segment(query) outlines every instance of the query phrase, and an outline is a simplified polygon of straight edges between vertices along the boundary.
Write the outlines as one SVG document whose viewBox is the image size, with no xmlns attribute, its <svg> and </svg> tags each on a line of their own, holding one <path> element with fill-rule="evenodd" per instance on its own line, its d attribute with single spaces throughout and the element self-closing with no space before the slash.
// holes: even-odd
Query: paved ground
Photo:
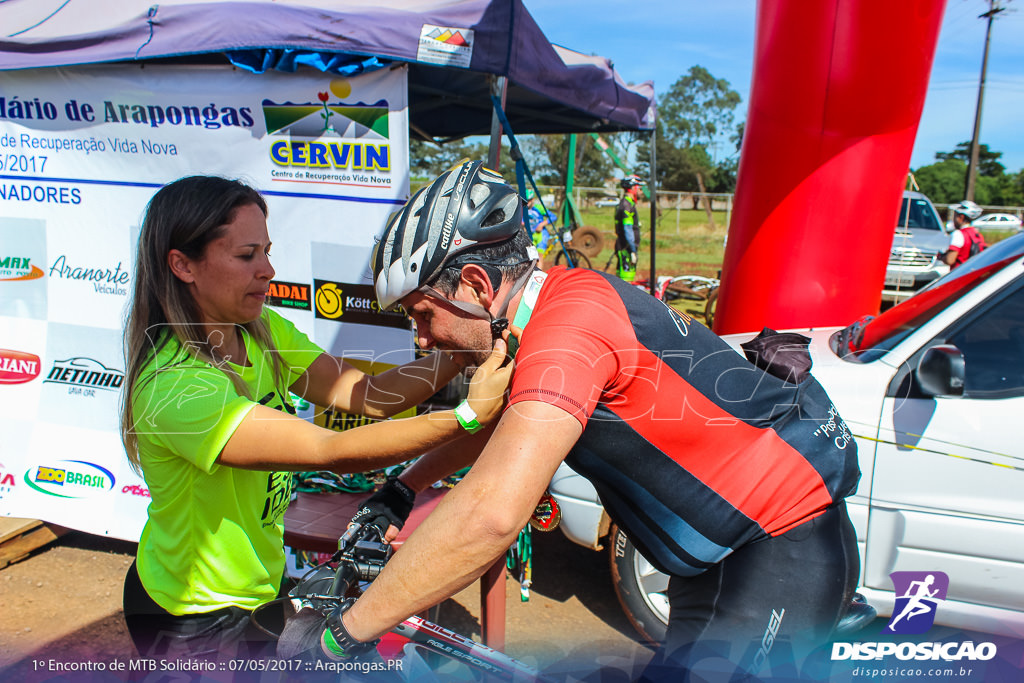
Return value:
<svg viewBox="0 0 1024 683">
<path fill-rule="evenodd" d="M 121 589 L 124 573 L 134 557 L 135 545 L 74 532 L 20 562 L 0 570 L 0 681 L 120 681 L 123 677 L 105 673 L 63 675 L 50 669 L 49 660 L 84 665 L 102 663 L 108 668 L 116 662 L 127 662 L 136 657 L 121 616 Z M 556 533 L 534 535 L 534 585 L 530 601 L 521 603 L 517 584 L 508 581 L 506 652 L 557 675 L 570 668 L 601 665 L 610 671 L 624 670 L 635 662 L 645 662 L 652 653 L 636 641 L 612 591 L 606 555 L 575 546 Z M 479 589 L 476 584 L 443 605 L 438 622 L 461 633 L 479 638 Z"/>
</svg>

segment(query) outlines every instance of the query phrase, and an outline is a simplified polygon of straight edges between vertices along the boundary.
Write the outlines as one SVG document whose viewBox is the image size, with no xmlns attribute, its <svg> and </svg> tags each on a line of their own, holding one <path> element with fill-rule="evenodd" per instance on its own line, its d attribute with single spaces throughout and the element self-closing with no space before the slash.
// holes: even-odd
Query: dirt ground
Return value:
<svg viewBox="0 0 1024 683">
<path fill-rule="evenodd" d="M 135 554 L 135 544 L 74 532 L 0 571 L 0 681 L 98 681 L 114 683 L 128 679 L 127 674 L 114 673 L 112 669 L 137 658 L 121 616 L 121 581 Z M 506 652 L 558 678 L 576 678 L 581 670 L 602 668 L 602 680 L 626 680 L 625 672 L 649 660 L 652 651 L 638 642 L 613 593 L 606 555 L 573 545 L 558 532 L 534 535 L 533 586 L 529 602 L 521 602 L 517 583 L 507 580 Z M 479 586 L 475 584 L 442 605 L 438 621 L 454 631 L 480 639 Z M 71 672 L 53 662 L 68 663 L 80 670 Z M 104 671 L 84 672 L 82 668 L 98 668 L 101 663 Z"/>
</svg>

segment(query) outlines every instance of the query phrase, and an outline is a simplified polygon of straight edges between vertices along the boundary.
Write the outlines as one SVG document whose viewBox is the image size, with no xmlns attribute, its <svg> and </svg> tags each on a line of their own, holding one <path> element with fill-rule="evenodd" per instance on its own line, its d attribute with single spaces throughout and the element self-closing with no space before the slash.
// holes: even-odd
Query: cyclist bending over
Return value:
<svg viewBox="0 0 1024 683">
<path fill-rule="evenodd" d="M 390 220 L 373 259 L 376 290 L 382 308 L 400 303 L 414 320 L 421 348 L 464 349 L 483 361 L 491 351 L 493 332 L 506 318 L 523 329 L 508 407 L 494 429 L 479 432 L 459 453 L 430 453 L 400 475 L 404 484 L 417 491 L 480 454 L 470 471 L 411 536 L 369 589 L 339 620 L 352 643 L 370 641 L 406 617 L 447 598 L 478 578 L 513 542 L 563 459 L 594 484 L 607 511 L 655 566 L 670 576 L 671 615 L 667 643 L 646 675 L 677 680 L 681 668 L 699 669 L 708 652 L 727 657 L 740 671 L 758 671 L 769 665 L 759 648 L 767 630 L 805 650 L 824 641 L 847 610 L 859 573 L 856 539 L 843 502 L 856 488 L 859 475 L 855 444 L 823 388 L 808 372 L 785 379 L 757 368 L 709 330 L 617 277 L 582 269 L 535 270 L 518 196 L 499 176 L 475 161 L 450 170 L 418 193 Z"/>
</svg>

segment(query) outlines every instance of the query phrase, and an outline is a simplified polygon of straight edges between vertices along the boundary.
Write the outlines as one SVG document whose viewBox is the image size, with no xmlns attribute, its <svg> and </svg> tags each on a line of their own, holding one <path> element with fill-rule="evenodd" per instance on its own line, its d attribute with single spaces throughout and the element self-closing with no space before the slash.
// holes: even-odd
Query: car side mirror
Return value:
<svg viewBox="0 0 1024 683">
<path fill-rule="evenodd" d="M 962 352 L 955 345 L 937 345 L 926 350 L 919 363 L 915 374 L 918 384 L 925 393 L 932 396 L 963 396 L 965 381 L 965 360 Z"/>
</svg>

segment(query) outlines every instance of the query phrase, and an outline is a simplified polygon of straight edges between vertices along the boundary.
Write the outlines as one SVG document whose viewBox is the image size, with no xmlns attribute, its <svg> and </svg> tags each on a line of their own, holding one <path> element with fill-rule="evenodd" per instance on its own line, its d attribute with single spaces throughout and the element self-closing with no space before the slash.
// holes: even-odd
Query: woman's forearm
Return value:
<svg viewBox="0 0 1024 683">
<path fill-rule="evenodd" d="M 447 353 L 436 352 L 424 357 L 374 376 L 367 375 L 365 380 L 366 388 L 361 413 L 371 417 L 389 417 L 422 403 L 455 377 L 460 370 Z"/>
</svg>

